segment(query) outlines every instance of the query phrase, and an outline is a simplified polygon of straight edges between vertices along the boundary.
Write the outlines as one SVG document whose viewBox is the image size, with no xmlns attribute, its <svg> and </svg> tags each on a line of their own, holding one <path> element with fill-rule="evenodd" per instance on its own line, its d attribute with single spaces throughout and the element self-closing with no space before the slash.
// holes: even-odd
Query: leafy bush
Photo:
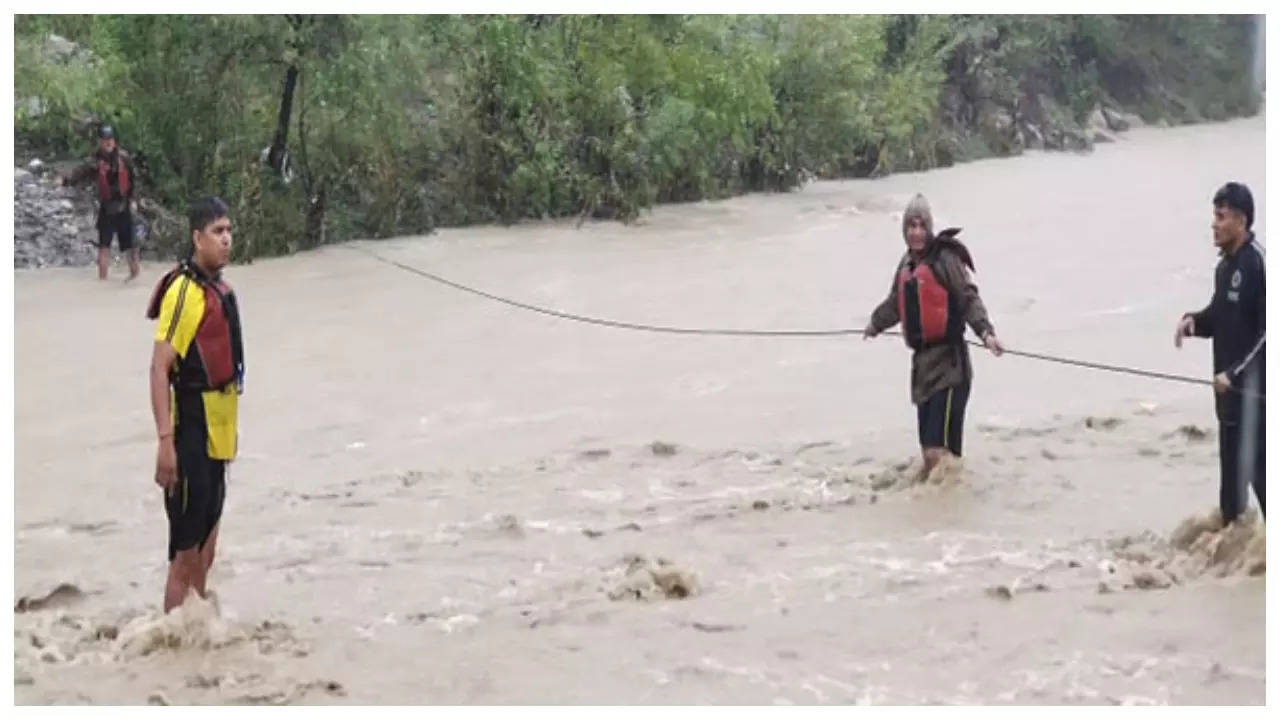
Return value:
<svg viewBox="0 0 1280 720">
<path fill-rule="evenodd" d="M 529 16 L 18 16 L 15 22 L 15 126 L 19 142 L 59 154 L 88 152 L 94 119 L 106 119 L 119 128 L 124 145 L 147 156 L 146 191 L 179 211 L 195 194 L 218 193 L 234 205 L 239 229 L 238 259 L 285 253 L 343 239 L 427 232 L 437 226 L 575 215 L 632 219 L 655 203 L 794 189 L 811 177 L 865 176 L 944 165 L 968 157 L 1019 151 L 1018 124 L 1029 118 L 1063 128 L 1082 122 L 1100 104 L 1136 109 L 1150 120 L 1192 121 L 1253 114 L 1261 101 L 1249 77 L 1254 20 L 1246 16 Z M 288 76 L 296 77 L 279 170 L 267 167 Z"/>
</svg>

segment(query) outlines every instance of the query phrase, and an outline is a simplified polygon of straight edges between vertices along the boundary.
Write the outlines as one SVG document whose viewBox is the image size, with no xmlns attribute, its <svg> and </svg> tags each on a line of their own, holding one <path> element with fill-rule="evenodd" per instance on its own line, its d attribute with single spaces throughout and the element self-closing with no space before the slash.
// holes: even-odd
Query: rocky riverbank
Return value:
<svg viewBox="0 0 1280 720">
<path fill-rule="evenodd" d="M 95 211 L 92 200 L 76 189 L 59 187 L 56 175 L 37 159 L 25 168 L 14 168 L 14 268 L 39 268 L 51 266 L 78 266 L 92 264 L 96 256 L 95 249 L 96 231 L 94 227 Z"/>
<path fill-rule="evenodd" d="M 31 268 L 81 266 L 93 264 L 96 258 L 96 208 L 92 188 L 69 188 L 58 185 L 58 175 L 70 170 L 72 163 L 47 163 L 37 157 L 14 170 L 14 268 Z M 182 220 L 145 197 L 139 200 L 139 217 L 146 232 L 135 238 L 143 256 L 149 259 L 159 259 L 182 232 Z M 113 242 L 113 255 L 120 255 Z"/>
</svg>

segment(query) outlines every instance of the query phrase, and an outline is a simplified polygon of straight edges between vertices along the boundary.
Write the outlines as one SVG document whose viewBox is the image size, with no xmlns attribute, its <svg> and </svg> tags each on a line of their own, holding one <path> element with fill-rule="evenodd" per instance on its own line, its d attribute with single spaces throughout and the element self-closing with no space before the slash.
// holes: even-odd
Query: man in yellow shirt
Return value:
<svg viewBox="0 0 1280 720">
<path fill-rule="evenodd" d="M 208 571 L 212 565 L 225 494 L 227 465 L 236 457 L 238 395 L 243 392 L 244 361 L 239 313 L 235 295 L 221 277 L 221 270 L 229 263 L 232 239 L 227 204 L 214 196 L 195 201 L 188 212 L 192 237 L 191 254 L 160 280 L 150 300 L 146 316 L 157 321 L 150 377 L 150 395 L 158 436 L 155 482 L 164 490 L 166 511 L 169 521 L 169 570 L 164 593 L 165 612 L 181 604 L 192 590 L 205 598 Z"/>
</svg>

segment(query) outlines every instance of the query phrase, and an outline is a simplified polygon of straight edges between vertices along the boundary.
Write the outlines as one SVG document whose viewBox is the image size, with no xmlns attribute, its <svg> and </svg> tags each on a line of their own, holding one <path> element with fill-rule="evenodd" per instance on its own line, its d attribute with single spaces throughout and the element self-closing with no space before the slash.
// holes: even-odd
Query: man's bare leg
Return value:
<svg viewBox="0 0 1280 720">
<path fill-rule="evenodd" d="M 192 587 L 192 582 L 195 574 L 201 567 L 200 551 L 195 548 L 178 552 L 170 564 L 166 581 L 164 595 L 164 609 L 166 613 L 181 605 Z"/>
<path fill-rule="evenodd" d="M 942 460 L 948 452 L 947 448 L 937 447 L 923 447 L 922 454 L 924 465 L 922 477 L 927 478 L 932 471 Z"/>
<path fill-rule="evenodd" d="M 207 586 L 207 578 L 215 557 L 218 534 L 218 525 L 215 525 L 205 543 L 203 548 L 200 552 L 200 561 L 202 570 L 198 584 L 194 586 L 199 594 L 203 597 L 208 597 Z"/>
<path fill-rule="evenodd" d="M 140 274 L 139 255 L 139 249 L 135 247 L 130 249 L 127 254 L 130 273 L 129 272 L 128 280 L 133 280 Z"/>
<path fill-rule="evenodd" d="M 110 248 L 99 247 L 97 261 L 100 280 L 106 280 L 108 275 L 108 268 L 110 257 Z"/>
</svg>

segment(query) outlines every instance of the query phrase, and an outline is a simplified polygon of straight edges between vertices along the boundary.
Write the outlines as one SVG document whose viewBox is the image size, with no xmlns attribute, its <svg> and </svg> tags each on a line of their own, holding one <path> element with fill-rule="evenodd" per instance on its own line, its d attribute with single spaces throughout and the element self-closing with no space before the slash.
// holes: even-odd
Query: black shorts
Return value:
<svg viewBox="0 0 1280 720">
<path fill-rule="evenodd" d="M 201 549 L 220 520 L 226 493 L 226 461 L 209 459 L 202 438 L 196 438 L 199 444 L 194 440 L 178 441 L 178 478 L 165 498 L 165 507 L 169 522 L 169 535 L 168 556 L 171 563 L 178 552 L 196 548 Z"/>
<path fill-rule="evenodd" d="M 97 222 L 97 228 L 99 233 L 98 248 L 110 248 L 113 235 L 118 239 L 118 246 L 121 251 L 126 251 L 132 248 L 134 243 L 134 226 L 131 212 L 127 212 L 111 215 L 100 213 Z"/>
<path fill-rule="evenodd" d="M 928 398 L 917 407 L 919 440 L 922 448 L 933 447 L 944 447 L 958 457 L 962 455 L 963 430 L 965 410 L 970 388 L 969 382 L 964 384 L 941 390 Z"/>
</svg>

